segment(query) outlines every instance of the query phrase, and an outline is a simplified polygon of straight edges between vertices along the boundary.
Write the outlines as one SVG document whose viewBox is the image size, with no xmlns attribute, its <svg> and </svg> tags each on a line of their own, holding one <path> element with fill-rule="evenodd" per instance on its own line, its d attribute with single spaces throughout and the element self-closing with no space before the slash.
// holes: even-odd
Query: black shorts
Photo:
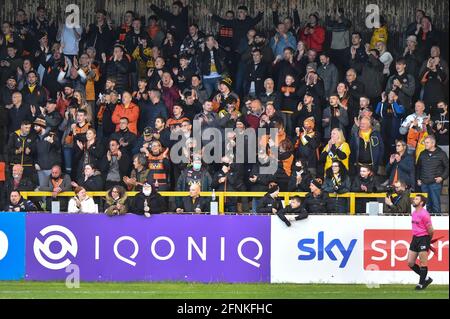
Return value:
<svg viewBox="0 0 450 319">
<path fill-rule="evenodd" d="M 409 251 L 410 250 L 416 252 L 421 252 L 430 250 L 431 240 L 430 236 L 426 235 L 424 236 L 419 236 L 421 237 L 413 236 L 412 242 L 411 240 Z"/>
</svg>

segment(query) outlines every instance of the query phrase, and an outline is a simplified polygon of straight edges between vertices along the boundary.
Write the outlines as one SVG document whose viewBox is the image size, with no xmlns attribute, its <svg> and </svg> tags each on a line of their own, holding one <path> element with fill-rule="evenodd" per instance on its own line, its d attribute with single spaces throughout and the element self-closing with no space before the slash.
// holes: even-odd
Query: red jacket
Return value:
<svg viewBox="0 0 450 319">
<path fill-rule="evenodd" d="M 128 128 L 130 132 L 131 132 L 137 135 L 138 134 L 137 125 L 139 117 L 139 107 L 135 104 L 131 102 L 127 108 L 122 104 L 118 104 L 115 109 L 112 115 L 112 122 L 117 125 L 116 126 L 116 131 L 120 130 L 119 126 L 120 120 L 120 118 L 124 117 L 128 118 L 129 122 Z"/>
<path fill-rule="evenodd" d="M 325 29 L 321 26 L 316 26 L 312 29 L 315 31 L 311 34 L 305 35 L 304 33 L 305 31 L 308 27 L 301 28 L 298 34 L 301 41 L 305 42 L 306 45 L 308 49 L 313 49 L 317 51 L 318 52 L 322 52 L 323 50 L 323 45 L 325 41 Z"/>
</svg>

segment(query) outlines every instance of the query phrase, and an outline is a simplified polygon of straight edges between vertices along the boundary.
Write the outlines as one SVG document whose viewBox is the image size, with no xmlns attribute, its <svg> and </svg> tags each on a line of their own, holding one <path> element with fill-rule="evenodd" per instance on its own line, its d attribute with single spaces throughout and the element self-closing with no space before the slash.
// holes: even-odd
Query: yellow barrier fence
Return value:
<svg viewBox="0 0 450 319">
<path fill-rule="evenodd" d="M 378 199 L 386 197 L 386 193 L 354 193 L 336 194 L 332 193 L 328 195 L 331 197 L 349 198 L 350 200 L 349 210 L 351 215 L 356 214 L 356 198 L 374 198 Z M 224 215 L 225 209 L 225 197 L 262 197 L 267 193 L 263 192 L 214 192 L 219 203 L 219 213 Z M 29 197 L 52 197 L 52 192 L 30 191 L 22 191 L 21 194 L 26 199 Z M 309 193 L 303 192 L 280 192 L 279 196 L 283 198 L 285 205 L 288 205 L 290 197 L 297 196 L 303 198 Z M 162 191 L 158 193 L 165 197 L 180 197 L 189 195 L 189 192 L 185 191 Z M 105 197 L 107 192 L 105 191 L 98 191 L 96 192 L 87 192 L 88 195 L 92 197 Z M 75 192 L 63 192 L 57 195 L 59 196 L 66 197 L 71 197 L 75 196 Z M 201 192 L 201 196 L 208 197 L 212 197 L 213 192 Z M 418 194 L 428 197 L 426 193 L 411 193 L 411 197 L 414 197 Z M 135 196 L 138 192 L 127 192 L 127 196 Z"/>
</svg>

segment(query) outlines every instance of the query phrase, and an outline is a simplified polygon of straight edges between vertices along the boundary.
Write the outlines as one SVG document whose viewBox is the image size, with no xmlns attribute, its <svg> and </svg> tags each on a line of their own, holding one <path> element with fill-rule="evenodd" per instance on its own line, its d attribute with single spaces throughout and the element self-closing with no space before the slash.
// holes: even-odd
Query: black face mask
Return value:
<svg viewBox="0 0 450 319">
<path fill-rule="evenodd" d="M 61 177 L 60 176 L 56 177 L 51 176 L 52 180 L 57 180 Z"/>
<path fill-rule="evenodd" d="M 295 166 L 295 171 L 299 172 L 303 170 L 303 167 L 301 166 Z"/>
</svg>

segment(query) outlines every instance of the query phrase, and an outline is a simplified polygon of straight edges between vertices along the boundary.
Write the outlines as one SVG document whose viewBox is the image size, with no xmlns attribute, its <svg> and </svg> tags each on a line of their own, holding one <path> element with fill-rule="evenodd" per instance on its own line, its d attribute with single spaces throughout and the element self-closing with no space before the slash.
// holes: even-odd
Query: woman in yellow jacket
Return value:
<svg viewBox="0 0 450 319">
<path fill-rule="evenodd" d="M 374 28 L 373 34 L 371 38 L 370 45 L 370 49 L 376 49 L 376 46 L 377 42 L 382 42 L 387 45 L 388 37 L 388 30 L 386 22 L 383 16 L 380 16 L 380 27 L 378 28 Z"/>
<path fill-rule="evenodd" d="M 320 167 L 318 176 L 323 175 L 331 166 L 333 161 L 336 160 L 340 161 L 344 165 L 347 170 L 349 169 L 349 157 L 351 152 L 349 144 L 346 142 L 345 137 L 342 130 L 338 128 L 334 128 L 331 132 L 331 136 L 329 142 L 324 148 L 320 156 L 320 162 L 324 164 L 323 171 L 320 171 Z"/>
</svg>

